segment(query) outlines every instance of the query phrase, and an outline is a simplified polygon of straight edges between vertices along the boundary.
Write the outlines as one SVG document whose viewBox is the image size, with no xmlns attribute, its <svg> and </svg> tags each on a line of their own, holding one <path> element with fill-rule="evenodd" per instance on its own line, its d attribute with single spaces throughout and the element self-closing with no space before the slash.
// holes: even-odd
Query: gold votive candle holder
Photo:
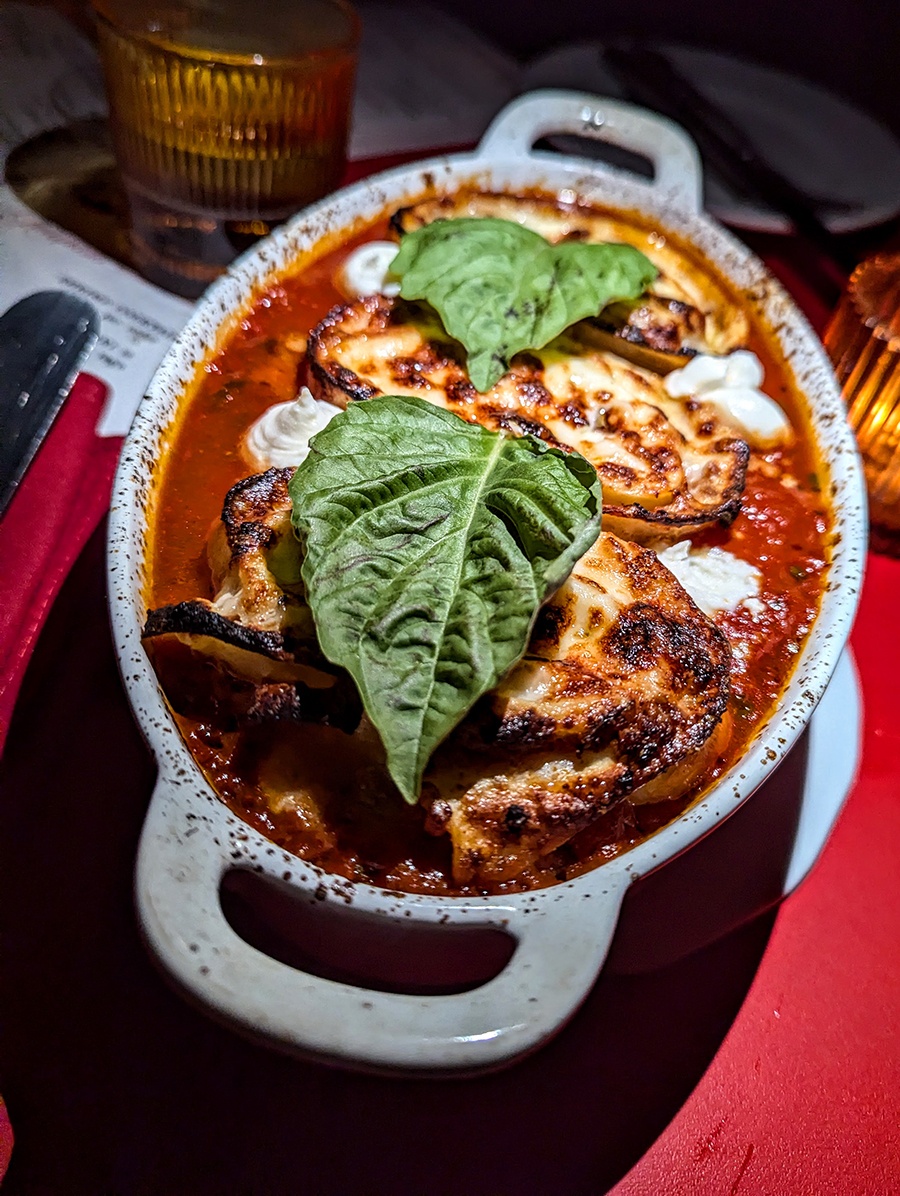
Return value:
<svg viewBox="0 0 900 1196">
<path fill-rule="evenodd" d="M 336 189 L 343 174 L 354 86 L 359 20 L 347 0 L 268 0 L 262 5 L 239 0 L 93 0 L 110 109 L 110 123 L 130 214 L 130 240 L 133 265 L 150 280 L 189 298 L 197 297 L 241 251 L 304 206 Z"/>
<path fill-rule="evenodd" d="M 865 470 L 870 507 L 870 520 L 876 535 L 900 546 L 900 253 L 878 255 L 861 263 L 851 276 L 842 299 L 826 331 L 824 340 L 847 405 L 848 419 L 855 432 Z"/>
</svg>

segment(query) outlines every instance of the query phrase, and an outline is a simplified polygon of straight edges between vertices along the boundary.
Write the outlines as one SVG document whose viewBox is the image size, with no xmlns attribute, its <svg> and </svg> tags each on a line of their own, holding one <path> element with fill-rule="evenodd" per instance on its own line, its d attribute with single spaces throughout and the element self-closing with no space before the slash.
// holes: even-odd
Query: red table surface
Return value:
<svg viewBox="0 0 900 1196">
<path fill-rule="evenodd" d="M 102 530 L 91 539 L 56 602 L 26 676 L 0 766 L 0 1084 L 17 1134 L 5 1192 L 388 1193 L 734 1193 L 880 1194 L 900 1191 L 900 701 L 900 641 L 895 624 L 900 562 L 872 555 L 853 641 L 866 705 L 861 773 L 821 861 L 783 907 L 689 958 L 645 977 L 602 976 L 586 1005 L 564 1032 L 538 1055 L 497 1076 L 446 1084 L 355 1076 L 282 1058 L 219 1028 L 170 992 L 142 949 L 131 903 L 131 873 L 137 837 L 153 783 L 153 765 L 134 726 L 117 676 L 105 613 Z M 826 313 L 785 260 L 771 261 L 819 327 Z"/>
</svg>

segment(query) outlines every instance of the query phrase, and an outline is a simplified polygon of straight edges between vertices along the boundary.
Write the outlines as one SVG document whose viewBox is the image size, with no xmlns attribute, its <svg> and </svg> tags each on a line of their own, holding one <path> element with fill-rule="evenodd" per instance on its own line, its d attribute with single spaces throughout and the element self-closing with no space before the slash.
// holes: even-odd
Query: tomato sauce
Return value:
<svg viewBox="0 0 900 1196">
<path fill-rule="evenodd" d="M 771 338 L 751 314 L 751 347 L 764 362 L 767 392 L 783 406 L 800 435 L 791 449 L 752 456 L 741 513 L 731 527 L 692 540 L 718 545 L 753 564 L 761 573 L 764 610 L 752 614 L 745 608 L 716 617 L 733 646 L 732 731 L 726 750 L 692 791 L 672 801 L 643 805 L 621 802 L 586 830 L 499 890 L 530 888 L 569 878 L 629 848 L 677 816 L 730 766 L 778 700 L 818 610 L 827 570 L 831 524 L 825 499 L 827 479 L 811 451 L 801 400 Z M 177 716 L 188 746 L 218 793 L 236 813 L 276 842 L 333 872 L 389 888 L 438 893 L 466 892 L 452 881 L 449 837 L 426 834 L 423 808 L 406 806 L 384 780 L 380 746 L 327 727 L 278 725 L 224 733 L 209 725 Z M 230 487 L 250 472 L 240 453 L 241 436 L 268 406 L 294 398 L 305 379 L 305 334 L 335 304 L 344 300 L 334 281 L 341 260 L 357 243 L 386 235 L 380 222 L 264 292 L 221 349 L 212 355 L 183 407 L 161 470 L 152 523 L 147 608 L 212 595 L 205 543 Z M 329 835 L 324 838 L 300 805 L 274 802 L 257 765 L 274 752 L 304 760 L 303 784 L 327 815 Z"/>
</svg>

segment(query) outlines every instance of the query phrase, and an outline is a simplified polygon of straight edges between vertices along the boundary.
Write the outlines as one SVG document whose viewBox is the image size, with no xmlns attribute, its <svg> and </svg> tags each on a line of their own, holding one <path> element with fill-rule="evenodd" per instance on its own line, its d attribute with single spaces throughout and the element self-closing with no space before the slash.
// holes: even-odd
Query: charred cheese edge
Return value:
<svg viewBox="0 0 900 1196">
<path fill-rule="evenodd" d="M 436 753 L 425 777 L 425 800 L 431 810 L 430 829 L 448 833 L 452 839 L 454 876 L 458 882 L 504 881 L 565 842 L 621 798 L 660 800 L 690 792 L 720 753 L 727 738 L 731 652 L 723 633 L 699 610 L 653 551 L 603 533 L 540 615 L 527 654 Z"/>
<path fill-rule="evenodd" d="M 326 661 L 319 651 L 312 616 L 301 592 L 287 485 L 294 470 L 273 468 L 238 482 L 226 495 L 221 518 L 209 537 L 208 556 L 215 593 L 213 600 L 198 598 L 148 611 L 141 637 L 173 709 L 189 717 L 213 719 L 226 728 L 276 720 L 324 722 L 351 731 L 359 722 L 362 707 L 352 682 Z"/>
<path fill-rule="evenodd" d="M 309 386 L 316 397 L 340 406 L 380 394 L 414 394 L 488 428 L 535 435 L 552 444 L 577 450 L 595 465 L 603 487 L 605 528 L 634 539 L 677 538 L 719 524 L 729 524 L 739 512 L 750 448 L 725 425 L 711 404 L 670 398 L 660 376 L 605 350 L 585 344 L 572 329 L 541 350 L 515 355 L 510 370 L 484 395 L 476 391 L 467 377 L 461 346 L 446 334 L 437 316 L 427 306 L 376 295 L 334 308 L 309 335 Z"/>
</svg>

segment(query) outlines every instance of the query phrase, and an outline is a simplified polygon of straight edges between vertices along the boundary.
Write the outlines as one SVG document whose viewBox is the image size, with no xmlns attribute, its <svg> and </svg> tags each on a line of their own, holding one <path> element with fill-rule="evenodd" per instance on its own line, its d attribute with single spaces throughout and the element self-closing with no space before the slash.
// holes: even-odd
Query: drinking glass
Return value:
<svg viewBox="0 0 900 1196">
<path fill-rule="evenodd" d="M 879 255 L 865 261 L 855 269 L 825 335 L 825 344 L 833 363 L 847 405 L 849 422 L 854 427 L 865 470 L 873 529 L 894 544 L 900 544 L 900 253 Z"/>
<path fill-rule="evenodd" d="M 135 267 L 149 279 L 185 297 L 196 298 L 238 253 L 301 207 L 327 194 L 338 185 L 344 167 L 360 25 L 351 5 L 338 0 L 93 0 L 108 96 L 113 137 L 129 205 L 131 250 Z"/>
</svg>

